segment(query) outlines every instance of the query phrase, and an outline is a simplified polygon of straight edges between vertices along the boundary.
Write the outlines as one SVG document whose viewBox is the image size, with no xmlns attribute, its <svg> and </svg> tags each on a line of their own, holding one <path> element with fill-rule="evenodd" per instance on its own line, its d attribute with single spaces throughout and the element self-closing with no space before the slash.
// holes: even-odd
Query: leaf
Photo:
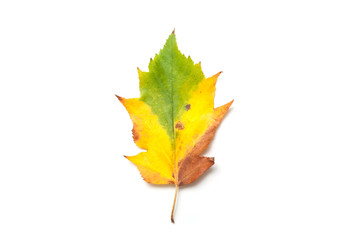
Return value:
<svg viewBox="0 0 361 240">
<path fill-rule="evenodd" d="M 176 184 L 176 190 L 171 217 L 172 223 L 175 203 L 179 186 L 192 183 L 210 167 L 214 164 L 214 158 L 201 156 L 213 137 L 217 128 L 233 101 L 214 109 L 215 85 L 220 72 L 209 78 L 205 78 L 200 63 L 195 64 L 190 57 L 185 57 L 178 49 L 174 30 L 162 49 L 149 64 L 149 72 L 142 72 L 138 67 L 140 94 L 140 98 L 127 99 L 117 96 L 128 112 L 133 123 L 133 139 L 137 146 L 146 151 L 134 156 L 124 156 L 136 165 L 145 181 L 154 184 Z"/>
</svg>

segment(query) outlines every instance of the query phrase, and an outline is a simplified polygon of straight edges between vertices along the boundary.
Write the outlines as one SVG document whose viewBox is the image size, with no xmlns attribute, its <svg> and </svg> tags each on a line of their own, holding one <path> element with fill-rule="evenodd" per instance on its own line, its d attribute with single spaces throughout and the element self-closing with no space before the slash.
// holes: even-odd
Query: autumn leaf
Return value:
<svg viewBox="0 0 361 240">
<path fill-rule="evenodd" d="M 117 96 L 128 112 L 133 123 L 133 139 L 137 146 L 146 151 L 134 156 L 124 156 L 135 164 L 146 182 L 154 184 L 172 184 L 176 186 L 176 191 L 170 220 L 174 223 L 173 216 L 175 203 L 179 186 L 189 184 L 193 182 L 214 164 L 214 158 L 201 155 L 208 145 L 213 137 L 217 128 L 233 101 L 214 109 L 215 85 L 220 72 L 209 78 L 205 78 L 200 63 L 195 64 L 190 57 L 185 57 L 178 49 L 174 30 L 167 40 L 162 50 L 149 63 L 149 72 L 142 72 L 138 67 L 140 94 L 140 98 L 133 98 L 127 99 Z"/>
</svg>

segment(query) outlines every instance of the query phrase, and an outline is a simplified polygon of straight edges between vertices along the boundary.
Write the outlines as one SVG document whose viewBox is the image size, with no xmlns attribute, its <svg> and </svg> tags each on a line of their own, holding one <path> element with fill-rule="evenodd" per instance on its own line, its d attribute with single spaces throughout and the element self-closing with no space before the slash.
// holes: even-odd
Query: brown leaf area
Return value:
<svg viewBox="0 0 361 240">
<path fill-rule="evenodd" d="M 208 169 L 214 164 L 214 157 L 208 157 L 200 156 L 201 153 L 206 149 L 213 138 L 215 134 L 217 128 L 221 122 L 224 116 L 233 102 L 232 100 L 231 102 L 220 107 L 215 110 L 216 117 L 213 123 L 195 145 L 193 149 L 188 156 L 185 157 L 184 160 L 179 162 L 180 163 L 178 175 L 178 181 L 177 185 L 179 186 L 189 184 L 193 182 L 197 179 Z"/>
</svg>

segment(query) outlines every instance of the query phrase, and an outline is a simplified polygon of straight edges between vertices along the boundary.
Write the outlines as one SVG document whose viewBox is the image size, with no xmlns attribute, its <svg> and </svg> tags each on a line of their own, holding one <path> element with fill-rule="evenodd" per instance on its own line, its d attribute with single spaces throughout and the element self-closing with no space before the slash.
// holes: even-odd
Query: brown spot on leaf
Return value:
<svg viewBox="0 0 361 240">
<path fill-rule="evenodd" d="M 133 138 L 134 142 L 137 142 L 138 141 L 140 136 L 139 137 L 139 133 L 135 130 L 134 126 L 132 130 Z"/>
<path fill-rule="evenodd" d="M 178 121 L 175 126 L 176 129 L 183 130 L 184 128 L 184 124 L 182 122 Z"/>
<path fill-rule="evenodd" d="M 187 111 L 191 109 L 191 105 L 189 104 L 188 103 L 185 107 Z"/>
</svg>

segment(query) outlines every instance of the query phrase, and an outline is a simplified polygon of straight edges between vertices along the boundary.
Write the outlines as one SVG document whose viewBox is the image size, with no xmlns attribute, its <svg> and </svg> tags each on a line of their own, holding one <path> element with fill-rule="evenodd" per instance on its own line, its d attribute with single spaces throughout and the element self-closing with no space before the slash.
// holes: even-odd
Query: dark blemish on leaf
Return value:
<svg viewBox="0 0 361 240">
<path fill-rule="evenodd" d="M 190 104 L 187 104 L 185 107 L 187 111 L 190 110 L 191 106 Z"/>
<path fill-rule="evenodd" d="M 139 137 L 139 133 L 133 128 L 132 130 L 133 138 L 134 142 L 138 141 Z"/>
<path fill-rule="evenodd" d="M 175 126 L 176 129 L 183 130 L 184 128 L 184 124 L 182 122 L 178 121 Z"/>
</svg>

